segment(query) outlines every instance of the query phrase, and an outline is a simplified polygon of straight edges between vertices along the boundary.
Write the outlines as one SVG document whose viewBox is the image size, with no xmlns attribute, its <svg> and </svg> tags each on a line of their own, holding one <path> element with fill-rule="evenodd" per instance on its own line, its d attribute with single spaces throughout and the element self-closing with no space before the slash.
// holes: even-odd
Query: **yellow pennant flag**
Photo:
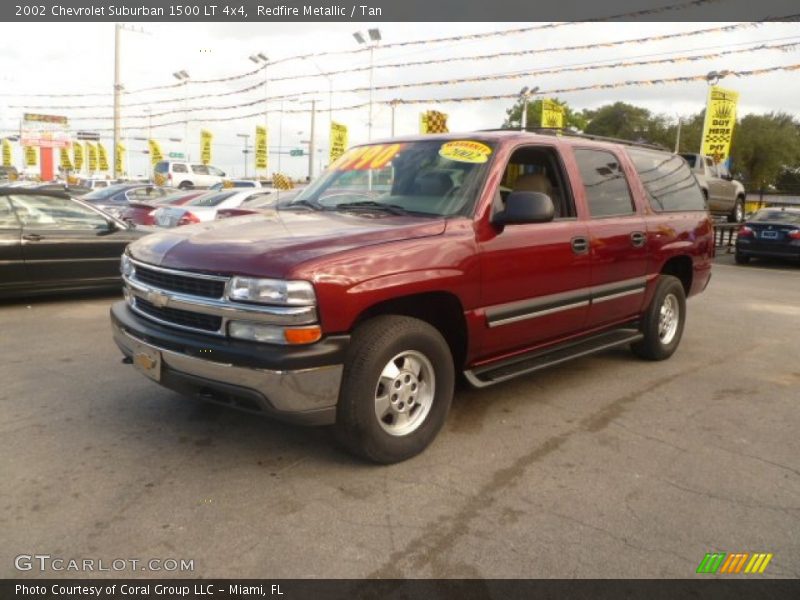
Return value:
<svg viewBox="0 0 800 600">
<path fill-rule="evenodd" d="M 163 160 L 163 155 L 159 143 L 153 139 L 149 139 L 148 143 L 150 154 L 151 164 L 154 165 L 159 161 Z"/>
<path fill-rule="evenodd" d="M 8 167 L 12 166 L 12 152 L 11 145 L 8 139 L 2 139 L 2 163 L 4 167 Z"/>
<path fill-rule="evenodd" d="M 97 148 L 94 144 L 90 142 L 86 142 L 86 154 L 88 158 L 87 163 L 88 169 L 90 173 L 96 172 L 98 167 L 97 160 Z"/>
<path fill-rule="evenodd" d="M 701 153 L 711 157 L 718 163 L 726 161 L 729 155 L 734 126 L 736 122 L 737 105 L 739 96 L 738 92 L 721 88 L 717 86 L 712 86 L 709 91 L 704 124 Z"/>
<path fill-rule="evenodd" d="M 98 142 L 97 145 L 98 154 L 99 170 L 102 171 L 109 171 L 109 166 L 107 153 L 105 148 L 102 144 Z"/>
<path fill-rule="evenodd" d="M 73 169 L 72 160 L 71 162 L 69 154 L 68 149 L 64 147 L 60 149 L 60 164 L 61 168 L 68 171 Z"/>
<path fill-rule="evenodd" d="M 74 164 L 75 170 L 79 171 L 82 170 L 84 163 L 84 150 L 82 144 L 79 142 L 73 142 L 73 154 Z"/>
<path fill-rule="evenodd" d="M 548 99 L 543 99 L 542 102 L 541 127 L 548 128 L 564 128 L 564 107 L 554 100 Z"/>
<path fill-rule="evenodd" d="M 268 136 L 267 128 L 264 126 L 256 126 L 255 145 L 255 165 L 256 169 L 267 169 L 268 165 L 268 148 L 267 144 Z"/>
<path fill-rule="evenodd" d="M 432 110 L 420 114 L 420 133 L 425 134 L 448 133 L 449 131 L 447 123 L 448 115 L 439 111 Z"/>
<path fill-rule="evenodd" d="M 283 190 L 289 190 L 294 188 L 294 185 L 290 178 L 284 174 L 280 173 L 273 173 L 273 185 L 276 189 Z"/>
<path fill-rule="evenodd" d="M 212 146 L 213 134 L 207 130 L 201 130 L 200 134 L 201 136 L 201 161 L 203 165 L 207 165 L 211 163 L 212 159 Z"/>
<path fill-rule="evenodd" d="M 118 143 L 116 147 L 115 158 L 115 170 L 118 175 L 124 174 L 125 171 L 124 166 L 125 162 L 124 160 L 124 156 L 126 149 L 122 143 Z"/>
<path fill-rule="evenodd" d="M 32 146 L 27 146 L 24 148 L 25 162 L 25 166 L 36 166 L 38 162 L 38 158 L 36 148 Z"/>
<path fill-rule="evenodd" d="M 329 161 L 332 163 L 343 155 L 348 146 L 348 129 L 345 125 L 335 122 L 331 122 L 330 129 L 330 148 Z"/>
</svg>

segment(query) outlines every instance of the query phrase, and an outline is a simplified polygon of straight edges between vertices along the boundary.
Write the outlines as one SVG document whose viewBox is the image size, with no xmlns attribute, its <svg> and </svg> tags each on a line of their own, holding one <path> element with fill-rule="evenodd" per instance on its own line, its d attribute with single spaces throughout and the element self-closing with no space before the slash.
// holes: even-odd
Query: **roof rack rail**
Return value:
<svg viewBox="0 0 800 600">
<path fill-rule="evenodd" d="M 550 135 L 561 135 L 599 141 L 646 148 L 669 152 L 669 149 L 661 145 L 644 142 L 639 142 L 618 138 L 582 133 L 566 128 L 528 127 L 523 131 L 530 133 L 536 133 Z M 524 130 L 517 128 L 493 128 L 479 130 L 484 132 L 497 131 L 513 131 L 520 132 Z"/>
</svg>

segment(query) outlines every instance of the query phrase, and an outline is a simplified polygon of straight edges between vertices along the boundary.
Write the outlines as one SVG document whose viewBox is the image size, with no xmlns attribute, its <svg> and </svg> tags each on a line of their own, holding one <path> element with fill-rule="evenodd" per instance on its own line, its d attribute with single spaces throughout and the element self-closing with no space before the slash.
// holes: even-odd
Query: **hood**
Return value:
<svg viewBox="0 0 800 600">
<path fill-rule="evenodd" d="M 345 212 L 283 210 L 256 215 L 232 218 L 171 229 L 149 235 L 130 246 L 130 253 L 136 260 L 164 267 L 223 274 L 238 274 L 265 277 L 284 278 L 292 267 L 312 259 L 370 245 L 440 235 L 445 231 L 445 218 L 401 216 L 369 211 Z"/>
</svg>

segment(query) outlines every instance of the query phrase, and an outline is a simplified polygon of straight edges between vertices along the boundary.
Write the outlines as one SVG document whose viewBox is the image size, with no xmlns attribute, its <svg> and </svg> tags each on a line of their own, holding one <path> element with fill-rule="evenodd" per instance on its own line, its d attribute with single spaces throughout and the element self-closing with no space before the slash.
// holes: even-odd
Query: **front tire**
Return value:
<svg viewBox="0 0 800 600">
<path fill-rule="evenodd" d="M 643 339 L 631 345 L 631 349 L 637 356 L 650 360 L 663 360 L 670 357 L 678 347 L 683 332 L 686 316 L 686 304 L 684 288 L 680 280 L 673 276 L 667 275 L 661 275 L 657 283 L 655 292 L 644 316 L 641 330 L 644 335 Z"/>
<path fill-rule="evenodd" d="M 350 452 L 374 462 L 384 464 L 400 462 L 419 454 L 431 443 L 443 425 L 451 404 L 455 380 L 453 359 L 448 345 L 440 332 L 426 322 L 410 317 L 389 315 L 373 318 L 356 329 L 346 358 L 334 429 L 337 439 Z"/>
<path fill-rule="evenodd" d="M 728 216 L 728 222 L 733 223 L 739 223 L 743 222 L 745 217 L 744 200 L 741 196 L 738 196 L 736 200 L 735 205 L 732 211 Z"/>
</svg>

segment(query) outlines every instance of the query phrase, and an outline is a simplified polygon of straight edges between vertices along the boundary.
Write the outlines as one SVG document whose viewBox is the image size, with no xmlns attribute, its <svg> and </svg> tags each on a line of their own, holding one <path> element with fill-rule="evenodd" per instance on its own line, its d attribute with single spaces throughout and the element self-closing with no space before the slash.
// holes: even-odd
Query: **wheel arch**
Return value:
<svg viewBox="0 0 800 600">
<path fill-rule="evenodd" d="M 660 270 L 660 274 L 674 276 L 680 280 L 684 289 L 685 294 L 688 297 L 692 288 L 694 273 L 693 263 L 691 257 L 687 255 L 677 255 L 671 257 L 665 261 Z"/>
</svg>

